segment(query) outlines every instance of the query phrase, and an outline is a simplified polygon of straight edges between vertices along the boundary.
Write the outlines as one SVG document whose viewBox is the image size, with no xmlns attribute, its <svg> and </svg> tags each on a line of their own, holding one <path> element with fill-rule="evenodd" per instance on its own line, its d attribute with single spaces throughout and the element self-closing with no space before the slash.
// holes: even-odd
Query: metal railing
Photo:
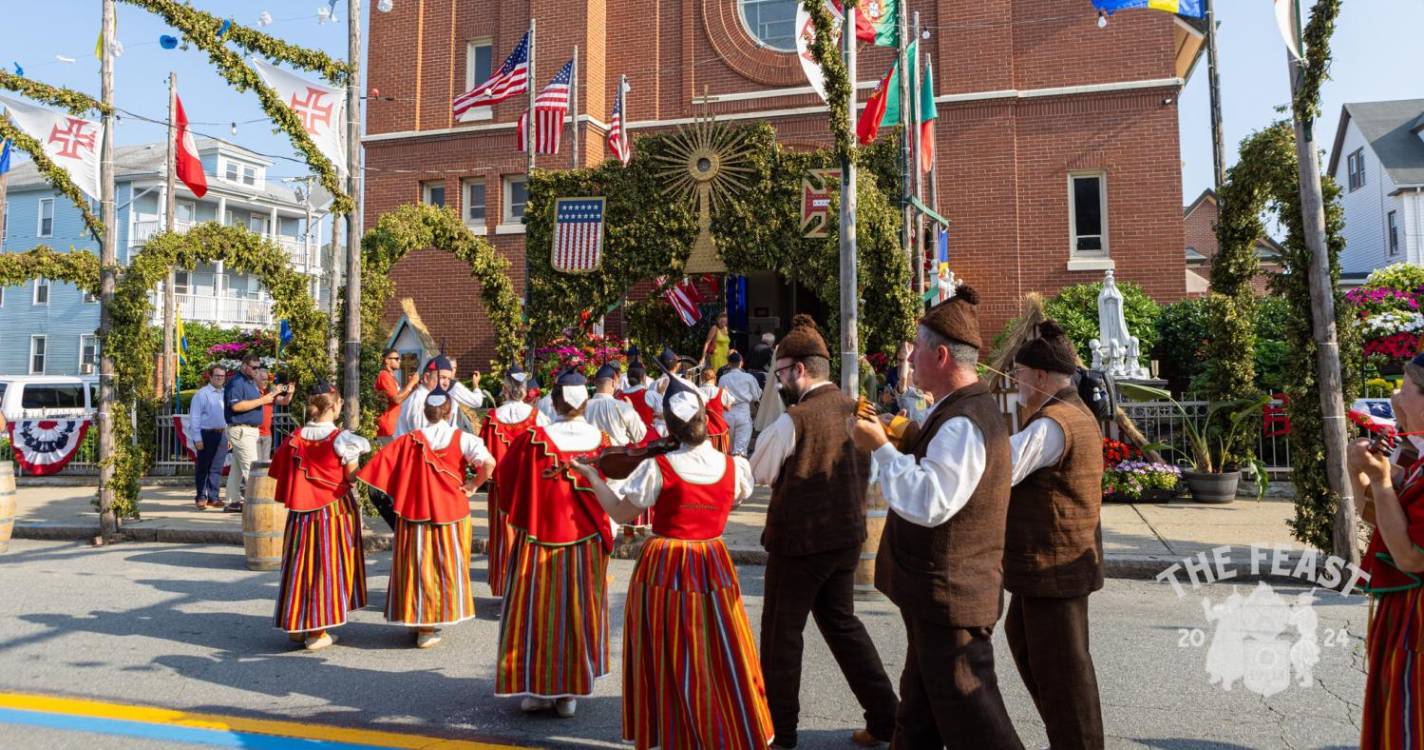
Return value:
<svg viewBox="0 0 1424 750">
<path fill-rule="evenodd" d="M 1162 452 L 1164 460 L 1173 463 L 1190 454 L 1186 424 L 1189 419 L 1198 425 L 1205 419 L 1209 402 L 1202 400 L 1186 400 L 1175 403 L 1163 401 L 1125 401 L 1120 403 L 1121 409 L 1133 422 L 1149 443 L 1160 443 L 1171 448 Z M 1266 405 L 1246 429 L 1248 435 L 1254 435 L 1256 454 L 1274 476 L 1288 474 L 1291 470 L 1288 420 L 1281 400 L 1273 400 Z"/>
<path fill-rule="evenodd" d="M 222 297 L 211 295 L 175 294 L 175 302 L 184 321 L 209 323 L 224 326 L 257 327 L 267 327 L 273 324 L 272 300 L 264 295 L 260 298 L 246 298 Z M 161 296 L 155 293 L 153 299 L 156 316 L 161 304 Z"/>
<path fill-rule="evenodd" d="M 155 444 L 153 454 L 153 467 L 150 474 L 163 476 L 190 475 L 194 472 L 194 462 L 184 448 L 185 443 L 180 439 L 172 410 L 165 410 L 156 416 Z M 292 432 L 301 426 L 290 413 L 282 409 L 274 409 L 272 420 L 274 450 Z M 186 416 L 186 412 L 182 412 L 181 416 Z"/>
<path fill-rule="evenodd" d="M 97 432 L 92 423 L 89 430 L 84 439 L 76 450 L 76 454 L 57 475 L 71 476 L 98 475 Z M 0 461 L 13 461 L 14 457 L 13 445 L 7 438 L 0 446 Z M 17 477 L 29 475 L 19 463 L 15 462 L 14 466 Z"/>
</svg>

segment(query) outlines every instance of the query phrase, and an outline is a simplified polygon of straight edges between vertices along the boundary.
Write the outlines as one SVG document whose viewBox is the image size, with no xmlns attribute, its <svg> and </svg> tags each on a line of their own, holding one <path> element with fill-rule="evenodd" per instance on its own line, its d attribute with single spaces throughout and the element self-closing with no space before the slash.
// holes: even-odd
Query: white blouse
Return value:
<svg viewBox="0 0 1424 750">
<path fill-rule="evenodd" d="M 527 419 L 534 407 L 523 401 L 508 401 L 494 410 L 495 418 L 500 422 L 506 424 L 516 424 Z M 535 424 L 541 426 L 549 424 L 551 420 L 541 411 L 536 419 Z"/>
<path fill-rule="evenodd" d="M 683 446 L 665 455 L 673 469 L 684 481 L 694 484 L 713 484 L 722 480 L 725 474 L 727 456 L 711 446 L 710 442 L 705 441 L 694 448 Z M 662 473 L 656 459 L 643 460 L 621 486 L 612 487 L 620 498 L 640 508 L 651 508 L 657 501 L 663 486 Z M 736 475 L 734 485 L 734 504 L 739 504 L 751 496 L 753 489 L 753 484 L 750 465 L 744 457 L 736 456 L 732 459 Z"/>
<path fill-rule="evenodd" d="M 350 464 L 356 462 L 362 454 L 370 452 L 371 448 L 369 441 L 362 437 L 349 431 L 341 430 L 334 442 L 334 449 L 343 464 Z M 331 422 L 309 422 L 301 428 L 299 435 L 305 440 L 318 441 L 326 439 L 339 429 Z"/>
<path fill-rule="evenodd" d="M 572 417 L 544 427 L 545 432 L 558 450 L 566 452 L 583 452 L 597 449 L 602 442 L 603 434 L 598 428 L 590 424 L 581 417 Z"/>
<path fill-rule="evenodd" d="M 492 461 L 493 457 L 485 446 L 483 440 L 477 436 L 460 430 L 445 422 L 440 422 L 420 428 L 419 432 L 425 437 L 427 443 L 433 448 L 438 450 L 445 448 L 459 435 L 461 453 L 468 462 L 477 465 L 481 465 L 487 461 Z"/>
</svg>

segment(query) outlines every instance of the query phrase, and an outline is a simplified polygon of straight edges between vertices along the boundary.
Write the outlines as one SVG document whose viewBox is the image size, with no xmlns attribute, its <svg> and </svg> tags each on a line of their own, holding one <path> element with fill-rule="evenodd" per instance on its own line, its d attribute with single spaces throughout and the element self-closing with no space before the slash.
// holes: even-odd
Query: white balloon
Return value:
<svg viewBox="0 0 1424 750">
<path fill-rule="evenodd" d="M 258 22 L 259 26 L 265 27 L 271 24 L 273 20 L 273 18 L 269 11 L 264 10 L 259 15 Z"/>
</svg>

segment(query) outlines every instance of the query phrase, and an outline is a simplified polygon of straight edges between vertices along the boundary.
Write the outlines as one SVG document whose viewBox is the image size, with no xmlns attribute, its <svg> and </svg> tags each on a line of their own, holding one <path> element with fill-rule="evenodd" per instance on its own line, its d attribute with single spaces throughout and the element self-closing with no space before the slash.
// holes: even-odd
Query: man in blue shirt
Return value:
<svg viewBox="0 0 1424 750">
<path fill-rule="evenodd" d="M 226 487 L 228 503 L 224 510 L 228 512 L 242 512 L 246 483 L 252 463 L 258 458 L 258 443 L 264 405 L 272 403 L 278 395 L 277 389 L 271 389 L 265 396 L 257 389 L 256 372 L 261 366 L 260 356 L 249 354 L 243 358 L 240 371 L 229 378 L 225 386 L 224 395 L 228 440 L 232 459 Z"/>
</svg>

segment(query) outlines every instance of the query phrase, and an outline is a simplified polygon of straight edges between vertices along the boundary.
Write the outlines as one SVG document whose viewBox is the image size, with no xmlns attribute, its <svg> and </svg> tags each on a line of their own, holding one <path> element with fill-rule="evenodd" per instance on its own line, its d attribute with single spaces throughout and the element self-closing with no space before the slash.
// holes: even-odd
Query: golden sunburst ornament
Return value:
<svg viewBox="0 0 1424 750">
<path fill-rule="evenodd" d="M 685 265 L 685 274 L 726 273 L 727 268 L 718 255 L 710 230 L 711 213 L 745 188 L 746 178 L 755 171 L 747 162 L 751 149 L 741 133 L 716 122 L 710 114 L 697 119 L 692 125 L 678 130 L 669 140 L 668 151 L 657 158 L 666 165 L 660 168 L 659 175 L 666 183 L 663 194 L 670 197 L 680 195 L 689 201 L 698 215 L 699 232 Z"/>
</svg>

